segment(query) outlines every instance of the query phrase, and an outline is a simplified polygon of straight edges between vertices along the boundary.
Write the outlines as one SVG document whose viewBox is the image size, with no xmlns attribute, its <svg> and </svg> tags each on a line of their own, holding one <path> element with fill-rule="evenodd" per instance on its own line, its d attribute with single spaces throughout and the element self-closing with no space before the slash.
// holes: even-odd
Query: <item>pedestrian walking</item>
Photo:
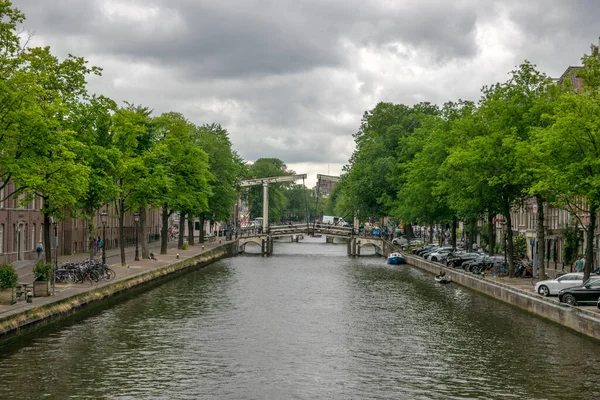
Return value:
<svg viewBox="0 0 600 400">
<path fill-rule="evenodd" d="M 41 241 L 39 241 L 36 247 L 37 257 L 39 260 L 43 251 L 43 246 Z"/>
<path fill-rule="evenodd" d="M 98 251 L 102 251 L 103 245 L 104 247 L 104 242 L 100 237 L 100 235 L 97 240 L 97 245 Z"/>
<path fill-rule="evenodd" d="M 98 251 L 98 239 L 94 239 L 93 243 L 94 255 L 96 255 Z"/>
<path fill-rule="evenodd" d="M 582 272 L 584 267 L 584 261 L 580 255 L 575 263 L 576 272 Z"/>
</svg>

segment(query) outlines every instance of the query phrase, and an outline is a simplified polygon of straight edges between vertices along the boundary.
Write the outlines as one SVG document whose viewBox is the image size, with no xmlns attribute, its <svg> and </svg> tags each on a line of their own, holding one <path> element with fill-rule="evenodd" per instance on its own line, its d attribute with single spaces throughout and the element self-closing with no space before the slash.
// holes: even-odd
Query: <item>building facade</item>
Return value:
<svg viewBox="0 0 600 400">
<path fill-rule="evenodd" d="M 0 262 L 8 262 L 12 263 L 37 259 L 36 246 L 38 242 L 43 241 L 43 234 L 44 220 L 41 210 L 43 205 L 41 198 L 35 197 L 30 201 L 24 201 L 27 195 L 13 196 L 9 195 L 14 191 L 14 184 L 7 184 L 0 192 Z M 89 251 L 89 246 L 87 233 L 89 229 L 89 222 L 83 218 L 67 217 L 63 221 L 56 222 L 57 248 L 57 255 L 69 255 Z M 102 225 L 100 210 L 94 218 L 94 237 L 103 237 L 106 232 L 105 242 L 107 250 L 119 246 L 119 223 L 117 214 L 111 206 L 105 208 L 108 215 L 106 227 Z M 159 210 L 147 209 L 147 225 L 146 232 L 139 234 L 139 241 L 143 238 L 149 242 L 159 240 L 160 236 L 161 220 Z M 124 220 L 126 246 L 135 246 L 135 224 L 132 214 L 127 214 Z M 50 229 L 50 236 L 54 238 L 54 225 Z"/>
</svg>

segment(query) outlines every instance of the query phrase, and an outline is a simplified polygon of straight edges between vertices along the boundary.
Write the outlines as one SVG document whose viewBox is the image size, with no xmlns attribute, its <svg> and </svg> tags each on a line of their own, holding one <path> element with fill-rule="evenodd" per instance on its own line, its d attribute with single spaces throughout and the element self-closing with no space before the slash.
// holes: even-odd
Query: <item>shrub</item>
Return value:
<svg viewBox="0 0 600 400">
<path fill-rule="evenodd" d="M 187 250 L 189 248 L 189 244 L 188 243 L 184 243 L 182 247 L 183 250 Z"/>
<path fill-rule="evenodd" d="M 33 269 L 33 273 L 36 280 L 43 281 L 49 281 L 51 276 L 52 268 L 52 264 L 46 261 L 40 260 L 35 265 Z"/>
<path fill-rule="evenodd" d="M 18 279 L 18 275 L 12 264 L 4 262 L 4 263 L 0 264 L 0 289 L 4 289 L 13 288 L 17 286 Z"/>
</svg>

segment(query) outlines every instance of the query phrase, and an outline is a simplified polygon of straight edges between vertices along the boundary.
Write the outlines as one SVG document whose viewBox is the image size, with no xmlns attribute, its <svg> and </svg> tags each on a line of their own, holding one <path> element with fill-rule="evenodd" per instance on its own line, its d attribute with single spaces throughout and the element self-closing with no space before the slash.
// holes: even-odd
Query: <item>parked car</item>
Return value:
<svg viewBox="0 0 600 400">
<path fill-rule="evenodd" d="M 568 273 L 557 278 L 548 280 L 544 280 L 536 283 L 535 288 L 535 292 L 543 296 L 556 295 L 560 292 L 560 290 L 576 286 L 581 286 L 583 283 L 583 272 L 576 272 L 574 273 Z"/>
<path fill-rule="evenodd" d="M 463 263 L 473 260 L 481 256 L 482 255 L 478 253 L 456 252 L 448 255 L 446 262 L 446 266 L 455 268 L 462 266 Z"/>
<path fill-rule="evenodd" d="M 440 247 L 436 244 L 425 244 L 425 245 L 414 249 L 410 252 L 416 255 L 421 255 L 422 253 L 434 248 L 435 247 Z"/>
<path fill-rule="evenodd" d="M 401 246 L 404 251 L 410 250 L 412 252 L 413 249 L 418 248 L 421 246 L 423 246 L 423 241 L 419 239 L 414 239 L 409 241 L 407 241 L 409 242 Z"/>
<path fill-rule="evenodd" d="M 488 268 L 499 268 L 504 262 L 504 258 L 501 256 L 497 256 L 479 255 L 481 256 L 470 261 L 466 262 L 462 264 L 463 269 L 470 272 L 478 273 L 483 271 Z"/>
<path fill-rule="evenodd" d="M 452 252 L 452 247 L 442 247 L 428 254 L 425 258 L 431 261 L 439 261 L 443 258 L 448 254 Z"/>
<path fill-rule="evenodd" d="M 580 286 L 573 287 L 560 290 L 558 297 L 560 302 L 575 306 L 581 304 L 596 304 L 600 298 L 600 278 L 596 276 L 590 278 Z"/>
<path fill-rule="evenodd" d="M 404 246 L 408 244 L 409 243 L 408 239 L 404 236 L 400 236 L 402 237 L 394 237 L 393 241 L 392 239 L 392 244 L 399 246 Z"/>
<path fill-rule="evenodd" d="M 432 247 L 423 252 L 419 254 L 421 257 L 426 258 L 431 254 L 436 252 L 439 251 L 440 247 L 441 246 L 435 245 L 435 247 Z"/>
</svg>

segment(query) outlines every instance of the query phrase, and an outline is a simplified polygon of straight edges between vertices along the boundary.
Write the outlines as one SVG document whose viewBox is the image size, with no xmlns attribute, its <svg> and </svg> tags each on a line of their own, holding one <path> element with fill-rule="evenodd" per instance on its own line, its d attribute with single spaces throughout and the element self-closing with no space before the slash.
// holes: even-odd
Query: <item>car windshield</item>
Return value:
<svg viewBox="0 0 600 400">
<path fill-rule="evenodd" d="M 583 286 L 587 286 L 598 287 L 600 286 L 600 278 L 598 277 L 591 277 L 585 282 Z"/>
</svg>

